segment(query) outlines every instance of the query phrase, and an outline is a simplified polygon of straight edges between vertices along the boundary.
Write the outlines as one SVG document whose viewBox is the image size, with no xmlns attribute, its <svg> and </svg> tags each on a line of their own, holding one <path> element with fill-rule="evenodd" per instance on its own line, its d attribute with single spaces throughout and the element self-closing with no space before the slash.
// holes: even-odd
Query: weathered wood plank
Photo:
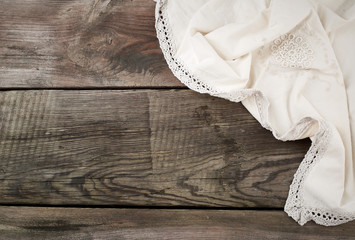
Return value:
<svg viewBox="0 0 355 240">
<path fill-rule="evenodd" d="M 14 0 L 10 1 L 0 0 L 0 88 L 48 88 L 133 87 L 138 86 L 159 87 L 164 86 L 181 87 L 182 85 L 172 74 L 168 68 L 159 47 L 154 26 L 154 11 L 155 3 L 150 0 L 126 0 L 114 1 L 106 0 L 102 1 L 94 0 L 55 0 L 51 1 L 43 0 Z"/>
<path fill-rule="evenodd" d="M 134 90 L 114 91 L 43 90 L 39 91 L 7 91 L 0 94 L 0 203 L 19 204 L 68 204 L 160 206 L 269 207 L 283 207 L 293 175 L 310 144 L 310 141 L 282 142 L 275 140 L 270 132 L 262 128 L 240 104 L 186 90 Z"/>
<path fill-rule="evenodd" d="M 337 227 L 325 227 L 310 223 L 301 227 L 281 211 L 255 211 L 221 210 L 180 210 L 136 209 L 106 209 L 84 208 L 54 208 L 32 207 L 0 207 L 0 236 L 1 240 L 14 239 L 64 239 L 68 240 L 91 239 L 182 239 L 280 239 L 294 239 L 331 240 L 352 239 L 355 235 L 355 222 L 348 223 Z"/>
</svg>

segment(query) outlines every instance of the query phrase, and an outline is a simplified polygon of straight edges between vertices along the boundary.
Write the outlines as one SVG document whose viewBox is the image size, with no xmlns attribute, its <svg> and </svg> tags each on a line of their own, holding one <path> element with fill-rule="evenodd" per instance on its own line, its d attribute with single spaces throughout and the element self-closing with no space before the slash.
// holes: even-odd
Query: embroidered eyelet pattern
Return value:
<svg viewBox="0 0 355 240">
<path fill-rule="evenodd" d="M 289 67 L 290 68 L 300 68 L 302 69 L 309 68 L 312 62 L 314 57 L 313 55 L 313 51 L 309 43 L 307 43 L 306 39 L 302 36 L 296 34 L 288 33 L 290 34 L 285 34 L 274 40 L 271 46 L 272 58 L 274 63 L 278 64 L 285 68 Z"/>
</svg>

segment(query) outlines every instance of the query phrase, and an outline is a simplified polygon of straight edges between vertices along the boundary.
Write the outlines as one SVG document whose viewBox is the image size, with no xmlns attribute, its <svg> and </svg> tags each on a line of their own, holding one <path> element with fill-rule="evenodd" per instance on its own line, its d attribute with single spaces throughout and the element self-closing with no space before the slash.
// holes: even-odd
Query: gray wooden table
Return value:
<svg viewBox="0 0 355 240">
<path fill-rule="evenodd" d="M 311 223 L 301 227 L 282 211 L 294 173 L 310 145 L 310 141 L 282 142 L 275 140 L 270 132 L 262 128 L 240 104 L 196 93 L 183 86 L 170 72 L 159 48 L 154 29 L 154 2 L 147 0 L 73 0 L 69 1 L 55 0 L 0 0 L 0 239 L 273 239 L 353 239 L 355 235 L 355 222 L 328 228 Z"/>
</svg>

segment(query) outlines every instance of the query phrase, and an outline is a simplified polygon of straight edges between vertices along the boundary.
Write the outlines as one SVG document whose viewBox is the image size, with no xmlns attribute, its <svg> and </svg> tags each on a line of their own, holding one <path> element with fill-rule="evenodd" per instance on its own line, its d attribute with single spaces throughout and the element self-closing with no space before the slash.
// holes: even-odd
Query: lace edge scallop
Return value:
<svg viewBox="0 0 355 240">
<path fill-rule="evenodd" d="M 302 225 L 311 220 L 321 225 L 330 226 L 338 225 L 355 219 L 355 216 L 348 213 L 341 212 L 319 208 L 315 208 L 305 207 L 303 196 L 304 181 L 312 168 L 322 157 L 327 148 L 329 140 L 331 136 L 331 132 L 325 121 L 308 118 L 303 119 L 286 135 L 281 137 L 277 136 L 267 122 L 267 111 L 268 103 L 262 92 L 252 89 L 243 89 L 228 93 L 220 92 L 207 84 L 201 81 L 175 56 L 176 48 L 172 35 L 166 10 L 166 4 L 169 0 L 154 0 L 156 3 L 156 11 L 155 15 L 156 19 L 155 26 L 161 50 L 168 65 L 173 74 L 184 84 L 189 88 L 200 93 L 206 93 L 213 96 L 220 97 L 235 102 L 239 102 L 249 97 L 254 97 L 255 101 L 257 105 L 260 118 L 260 122 L 263 127 L 271 131 L 277 139 L 285 141 L 297 139 L 313 122 L 318 120 L 319 128 L 317 133 L 312 141 L 312 144 L 294 175 L 284 209 L 285 212 L 297 222 Z"/>
</svg>

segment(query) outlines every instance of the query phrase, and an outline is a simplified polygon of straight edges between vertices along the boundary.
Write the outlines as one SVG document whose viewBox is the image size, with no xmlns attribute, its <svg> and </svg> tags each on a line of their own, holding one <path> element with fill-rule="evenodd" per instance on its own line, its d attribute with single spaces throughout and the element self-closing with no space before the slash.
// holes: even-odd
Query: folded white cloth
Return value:
<svg viewBox="0 0 355 240">
<path fill-rule="evenodd" d="M 253 116 L 279 140 L 295 140 L 309 137 L 312 141 L 312 145 L 294 176 L 284 210 L 301 225 L 311 220 L 323 225 L 336 225 L 355 219 L 355 181 L 354 177 L 355 131 L 355 31 L 355 0 L 194 0 L 156 0 L 156 28 L 161 47 L 168 64 L 175 76 L 190 88 L 201 93 L 206 93 L 236 102 L 241 101 Z"/>
</svg>

